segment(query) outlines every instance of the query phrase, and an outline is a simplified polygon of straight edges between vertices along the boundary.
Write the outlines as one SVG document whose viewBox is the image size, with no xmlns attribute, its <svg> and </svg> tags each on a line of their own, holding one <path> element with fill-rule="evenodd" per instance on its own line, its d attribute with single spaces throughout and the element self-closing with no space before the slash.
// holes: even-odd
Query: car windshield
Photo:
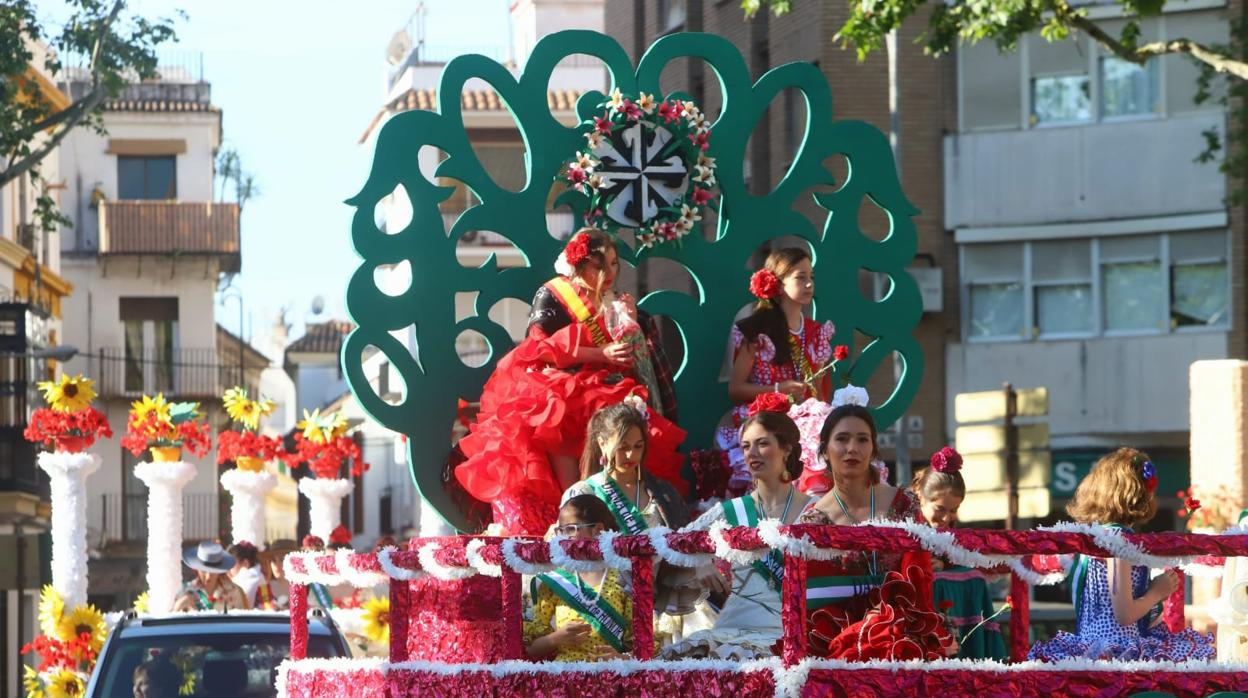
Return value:
<svg viewBox="0 0 1248 698">
<path fill-rule="evenodd" d="M 119 637 L 109 646 L 94 695 L 99 698 L 170 698 L 244 696 L 264 697 L 276 696 L 275 684 L 277 668 L 289 653 L 289 634 L 274 632 L 270 633 L 197 633 L 186 636 Z M 311 635 L 308 650 L 308 657 L 335 657 L 341 654 L 328 636 Z"/>
</svg>

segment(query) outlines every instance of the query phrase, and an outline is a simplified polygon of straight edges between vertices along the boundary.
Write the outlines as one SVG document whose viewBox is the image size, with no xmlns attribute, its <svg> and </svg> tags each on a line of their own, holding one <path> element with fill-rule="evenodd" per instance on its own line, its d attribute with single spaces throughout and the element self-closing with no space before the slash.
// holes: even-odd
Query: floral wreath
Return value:
<svg viewBox="0 0 1248 698">
<path fill-rule="evenodd" d="M 714 199 L 711 190 L 715 185 L 715 159 L 706 155 L 709 145 L 710 123 L 694 102 L 671 98 L 656 103 L 655 96 L 642 92 L 635 97 L 623 95 L 617 87 L 607 101 L 598 104 L 603 114 L 583 123 L 588 150 L 578 152 L 564 163 L 558 178 L 589 200 L 584 219 L 585 224 L 612 233 L 624 226 L 606 215 L 609 207 L 622 190 L 613 186 L 609 175 L 604 176 L 603 157 L 612 134 L 638 123 L 648 129 L 662 128 L 672 136 L 655 158 L 668 158 L 676 154 L 688 169 L 688 187 L 682 194 L 658 209 L 657 215 L 641 224 L 636 233 L 638 245 L 647 248 L 667 242 L 677 242 L 692 231 L 696 223 L 702 219 L 702 210 Z"/>
</svg>

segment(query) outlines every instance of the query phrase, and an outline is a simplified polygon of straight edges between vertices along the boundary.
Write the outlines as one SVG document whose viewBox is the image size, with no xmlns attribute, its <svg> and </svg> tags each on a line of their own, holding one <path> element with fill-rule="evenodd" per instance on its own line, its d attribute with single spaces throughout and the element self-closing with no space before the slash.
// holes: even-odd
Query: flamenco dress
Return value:
<svg viewBox="0 0 1248 698">
<path fill-rule="evenodd" d="M 552 465 L 552 457 L 579 458 L 583 449 L 587 424 L 595 411 L 636 394 L 652 404 L 664 404 L 629 370 L 606 364 L 580 362 L 575 355 L 580 347 L 603 347 L 612 342 L 604 316 L 591 302 L 588 291 L 562 275 L 541 286 L 534 298 L 526 338 L 500 360 L 482 392 L 477 420 L 459 444 L 467 459 L 455 468 L 455 477 L 474 498 L 491 504 L 494 522 L 511 535 L 542 535 L 556 519 L 562 489 Z M 686 433 L 656 409 L 650 409 L 646 466 L 649 472 L 673 484 L 683 496 L 689 486 L 679 477 L 683 459 L 677 450 Z M 653 357 L 655 342 L 647 338 L 647 352 L 661 368 L 661 357 Z"/>
<path fill-rule="evenodd" d="M 748 339 L 738 325 L 733 325 L 731 337 L 734 362 L 747 338 L 756 349 L 748 378 L 750 385 L 769 386 L 791 380 L 804 381 L 823 367 L 832 357 L 831 341 L 836 329 L 831 321 L 821 323 L 803 316 L 803 324 L 798 331 L 789 330 L 789 362 L 776 363 L 776 348 L 770 337 L 764 333 Z M 831 405 L 808 392 L 808 399 L 790 411 L 802 434 L 804 470 L 797 483 L 798 489 L 812 495 L 820 495 L 831 487 L 825 466 L 817 456 L 819 431 Z M 748 489 L 750 475 L 740 448 L 739 426 L 748 416 L 748 404 L 739 404 L 732 409 L 730 426 L 722 426 L 716 430 L 716 445 L 728 454 L 730 470 L 728 488 L 730 492 L 743 493 Z M 827 395 L 831 383 L 826 374 L 820 382 L 820 393 Z"/>
<path fill-rule="evenodd" d="M 1029 659 L 1049 662 L 1075 658 L 1110 660 L 1164 661 L 1211 660 L 1216 655 L 1213 638 L 1188 628 L 1173 633 L 1162 623 L 1154 624 L 1161 612 L 1160 604 L 1136 622 L 1128 625 L 1119 624 L 1114 614 L 1106 559 L 1080 555 L 1076 563 L 1073 574 L 1072 591 L 1076 613 L 1076 633 L 1061 631 L 1050 640 L 1036 644 L 1029 652 Z M 1147 591 L 1150 580 L 1148 567 L 1132 566 L 1131 571 L 1132 596 L 1137 599 Z"/>
</svg>

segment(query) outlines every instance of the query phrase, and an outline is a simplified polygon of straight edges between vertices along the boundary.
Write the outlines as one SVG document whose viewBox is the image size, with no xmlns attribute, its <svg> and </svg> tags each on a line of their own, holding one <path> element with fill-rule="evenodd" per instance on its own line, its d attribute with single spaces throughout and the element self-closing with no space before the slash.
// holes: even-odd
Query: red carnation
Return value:
<svg viewBox="0 0 1248 698">
<path fill-rule="evenodd" d="M 1193 513 L 1197 510 L 1201 508 L 1201 502 L 1197 499 L 1189 496 L 1184 499 L 1184 505 L 1189 513 Z"/>
<path fill-rule="evenodd" d="M 771 299 L 777 296 L 780 291 L 780 282 L 777 276 L 771 271 L 767 269 L 762 269 L 751 276 L 749 288 L 751 293 L 758 298 L 764 300 Z"/>
<path fill-rule="evenodd" d="M 564 250 L 565 258 L 569 265 L 576 267 L 589 257 L 589 238 L 587 234 L 583 233 L 579 233 L 571 238 Z"/>
<path fill-rule="evenodd" d="M 330 545 L 350 546 L 352 542 L 352 535 L 348 529 L 343 525 L 339 525 L 330 533 Z"/>
<path fill-rule="evenodd" d="M 955 603 L 951 600 L 946 599 L 939 602 L 939 608 L 943 611 L 947 611 L 953 607 Z"/>
<path fill-rule="evenodd" d="M 847 359 L 849 356 L 849 349 L 847 345 L 836 345 L 833 354 L 835 360 L 839 361 Z"/>
<path fill-rule="evenodd" d="M 955 473 L 960 471 L 963 461 L 961 456 L 953 447 L 946 446 L 931 456 L 930 463 L 931 467 L 937 472 L 944 473 Z"/>
<path fill-rule="evenodd" d="M 786 395 L 778 392 L 767 392 L 759 395 L 750 403 L 748 410 L 748 415 L 753 417 L 756 413 L 767 411 L 787 414 L 791 404 L 790 398 Z"/>
</svg>

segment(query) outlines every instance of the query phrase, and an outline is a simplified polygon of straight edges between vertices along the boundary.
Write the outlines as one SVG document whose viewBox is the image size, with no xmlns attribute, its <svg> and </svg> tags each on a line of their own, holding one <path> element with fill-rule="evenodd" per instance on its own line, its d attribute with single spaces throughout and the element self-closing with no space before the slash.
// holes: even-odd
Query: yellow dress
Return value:
<svg viewBox="0 0 1248 698">
<path fill-rule="evenodd" d="M 585 622 L 584 618 L 569 606 L 544 584 L 539 582 L 533 604 L 533 619 L 524 624 L 524 641 L 526 645 L 572 622 Z M 626 623 L 624 639 L 626 646 L 632 646 L 632 597 L 624 590 L 618 571 L 608 568 L 600 588 L 600 597 L 618 611 Z M 588 634 L 584 641 L 576 645 L 559 648 L 553 658 L 557 661 L 598 661 L 615 652 L 614 648 L 595 631 Z"/>
</svg>

